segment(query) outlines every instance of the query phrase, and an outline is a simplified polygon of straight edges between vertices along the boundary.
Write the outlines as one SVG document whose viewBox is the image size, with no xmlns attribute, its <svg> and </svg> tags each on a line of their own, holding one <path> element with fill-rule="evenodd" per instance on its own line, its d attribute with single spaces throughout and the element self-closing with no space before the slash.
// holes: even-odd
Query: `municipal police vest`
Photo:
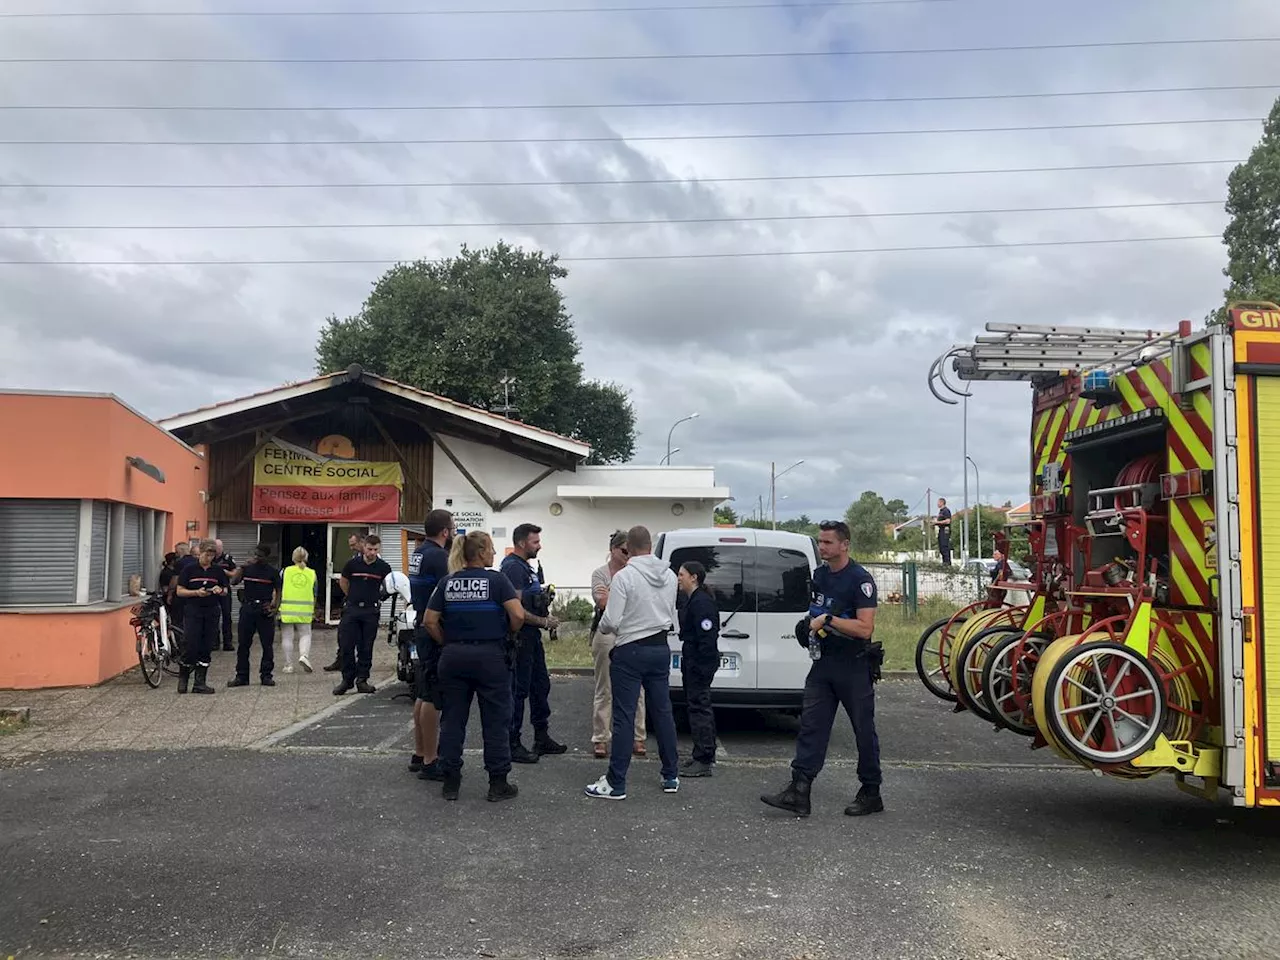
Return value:
<svg viewBox="0 0 1280 960">
<path fill-rule="evenodd" d="M 314 614 L 315 598 L 316 571 L 309 567 L 298 567 L 295 563 L 282 571 L 282 588 L 280 604 L 280 618 L 283 623 L 311 623 Z"/>
<path fill-rule="evenodd" d="M 505 640 L 508 629 L 508 618 L 500 599 L 498 579 L 502 574 L 484 568 L 468 568 L 450 575 L 442 582 L 442 629 L 445 644 L 467 641 Z"/>
</svg>

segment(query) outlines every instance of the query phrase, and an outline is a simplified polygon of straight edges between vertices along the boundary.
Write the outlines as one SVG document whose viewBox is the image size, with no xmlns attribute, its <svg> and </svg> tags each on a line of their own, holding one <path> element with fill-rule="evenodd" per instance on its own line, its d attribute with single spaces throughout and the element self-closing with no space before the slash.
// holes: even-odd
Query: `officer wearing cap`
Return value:
<svg viewBox="0 0 1280 960">
<path fill-rule="evenodd" d="M 444 778 L 442 794 L 447 801 L 459 799 L 464 741 L 472 696 L 478 698 L 483 732 L 483 763 L 489 777 L 488 801 L 499 801 L 514 798 L 519 790 L 507 780 L 513 760 L 509 735 L 513 707 L 506 647 L 508 633 L 517 633 L 525 618 L 523 606 L 507 576 L 488 568 L 496 555 L 491 537 L 485 531 L 469 531 L 462 542 L 464 568 L 446 577 L 431 595 L 424 616 L 425 629 L 440 649 L 439 676 L 443 704 L 439 745 L 439 762 Z"/>
<path fill-rule="evenodd" d="M 374 644 L 378 630 L 381 593 L 384 579 L 393 572 L 390 565 L 378 555 L 381 539 L 374 534 L 364 538 L 361 555 L 348 561 L 342 570 L 339 585 L 345 597 L 338 633 L 343 680 L 332 690 L 335 695 L 341 696 L 354 687 L 361 693 L 374 693 L 376 688 L 369 682 Z"/>
<path fill-rule="evenodd" d="M 853 802 L 843 810 L 848 816 L 860 816 L 884 810 L 880 789 L 882 777 L 874 715 L 875 683 L 884 654 L 879 644 L 872 643 L 877 603 L 876 583 L 868 571 L 849 557 L 850 529 L 844 521 L 824 521 L 819 524 L 818 553 L 823 562 L 813 574 L 810 615 L 797 624 L 797 638 L 809 651 L 813 663 L 806 679 L 800 728 L 792 768 L 792 782 L 778 794 L 761 796 L 763 803 L 802 816 L 809 816 L 811 784 L 823 767 L 837 708 L 843 706 L 853 726 L 858 750 L 857 773 L 862 786 Z"/>
<path fill-rule="evenodd" d="M 243 567 L 241 579 L 242 588 L 238 622 L 238 645 L 235 677 L 227 683 L 228 688 L 249 685 L 250 651 L 255 633 L 259 636 L 261 646 L 260 681 L 263 686 L 273 686 L 275 622 L 275 615 L 279 607 L 282 588 L 282 572 L 266 561 L 270 555 L 270 547 L 260 543 L 253 551 L 251 562 Z"/>
</svg>

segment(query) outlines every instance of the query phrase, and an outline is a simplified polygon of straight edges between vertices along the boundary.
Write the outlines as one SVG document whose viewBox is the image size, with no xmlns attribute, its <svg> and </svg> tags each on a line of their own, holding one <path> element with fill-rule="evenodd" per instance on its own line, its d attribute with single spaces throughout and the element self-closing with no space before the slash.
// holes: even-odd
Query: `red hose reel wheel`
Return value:
<svg viewBox="0 0 1280 960">
<path fill-rule="evenodd" d="M 917 641 L 914 658 L 917 674 L 928 691 L 938 698 L 948 702 L 957 702 L 953 687 L 951 663 L 956 640 L 965 638 L 970 628 L 983 628 L 999 623 L 1010 623 L 1023 617 L 1023 608 L 1004 604 L 994 607 L 984 600 L 972 603 L 962 608 L 950 617 L 927 626 Z"/>
<path fill-rule="evenodd" d="M 1043 651 L 1054 638 L 1049 632 L 1008 634 L 993 645 L 985 657 L 982 668 L 982 686 L 984 701 L 991 713 L 993 721 L 997 726 L 1023 736 L 1034 737 L 1038 732 L 1031 706 L 1032 679 L 1036 663 Z"/>
<path fill-rule="evenodd" d="M 1166 727 L 1169 701 L 1164 682 L 1151 660 L 1132 648 L 1110 640 L 1084 642 L 1070 649 L 1053 665 L 1046 682 L 1044 719 L 1057 742 L 1087 765 L 1103 768 L 1124 764 L 1148 751 Z"/>
<path fill-rule="evenodd" d="M 958 702 L 968 710 L 987 722 L 995 723 L 995 716 L 988 703 L 983 681 L 985 663 L 995 645 L 1008 639 L 1016 639 L 1022 637 L 1022 629 L 1016 626 L 1000 625 L 980 630 L 965 641 L 953 659 L 954 669 L 953 677 L 954 689 Z"/>
<path fill-rule="evenodd" d="M 1035 704 L 1032 688 L 1036 666 L 1050 643 L 1072 631 L 1073 619 L 1083 616 L 1083 610 L 1069 607 L 1051 614 L 1028 626 L 1021 639 L 1014 644 L 1002 662 L 1007 664 L 1010 675 L 1008 681 L 1011 699 L 1003 713 L 1011 718 L 1017 715 L 1027 726 L 1026 730 L 1011 728 L 1015 731 L 1034 737 L 1038 731 L 1035 725 Z M 998 714 L 997 723 L 1002 722 Z"/>
<path fill-rule="evenodd" d="M 1164 458 L 1164 453 L 1153 453 L 1136 459 L 1127 464 L 1117 476 L 1115 486 L 1122 487 L 1143 484 L 1158 484 Z M 1129 494 L 1115 494 L 1113 502 L 1114 509 L 1124 509 L 1133 506 L 1128 501 Z"/>
</svg>

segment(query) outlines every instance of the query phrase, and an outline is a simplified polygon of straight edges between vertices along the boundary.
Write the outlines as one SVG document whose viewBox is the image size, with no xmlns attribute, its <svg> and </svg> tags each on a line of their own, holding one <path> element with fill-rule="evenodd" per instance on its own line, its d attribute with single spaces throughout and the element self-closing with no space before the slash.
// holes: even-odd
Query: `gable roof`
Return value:
<svg viewBox="0 0 1280 960">
<path fill-rule="evenodd" d="M 296 399 L 314 395 L 345 384 L 358 383 L 436 413 L 507 434 L 515 438 L 574 457 L 587 458 L 593 449 L 587 443 L 518 421 L 365 371 L 359 364 L 354 364 L 346 370 L 328 374 L 262 391 L 242 397 L 204 406 L 156 421 L 167 431 L 177 431 Z"/>
</svg>

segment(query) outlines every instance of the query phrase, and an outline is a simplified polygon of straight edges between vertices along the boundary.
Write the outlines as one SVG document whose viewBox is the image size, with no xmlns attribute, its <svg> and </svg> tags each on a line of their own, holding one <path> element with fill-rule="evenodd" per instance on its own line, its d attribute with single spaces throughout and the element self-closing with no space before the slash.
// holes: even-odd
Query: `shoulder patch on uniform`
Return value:
<svg viewBox="0 0 1280 960">
<path fill-rule="evenodd" d="M 710 631 L 713 627 L 713 621 L 708 618 L 702 620 L 700 626 L 703 631 Z"/>
<path fill-rule="evenodd" d="M 869 598 L 871 597 L 874 590 L 874 582 L 865 582 L 861 585 L 861 589 L 865 596 Z"/>
</svg>

